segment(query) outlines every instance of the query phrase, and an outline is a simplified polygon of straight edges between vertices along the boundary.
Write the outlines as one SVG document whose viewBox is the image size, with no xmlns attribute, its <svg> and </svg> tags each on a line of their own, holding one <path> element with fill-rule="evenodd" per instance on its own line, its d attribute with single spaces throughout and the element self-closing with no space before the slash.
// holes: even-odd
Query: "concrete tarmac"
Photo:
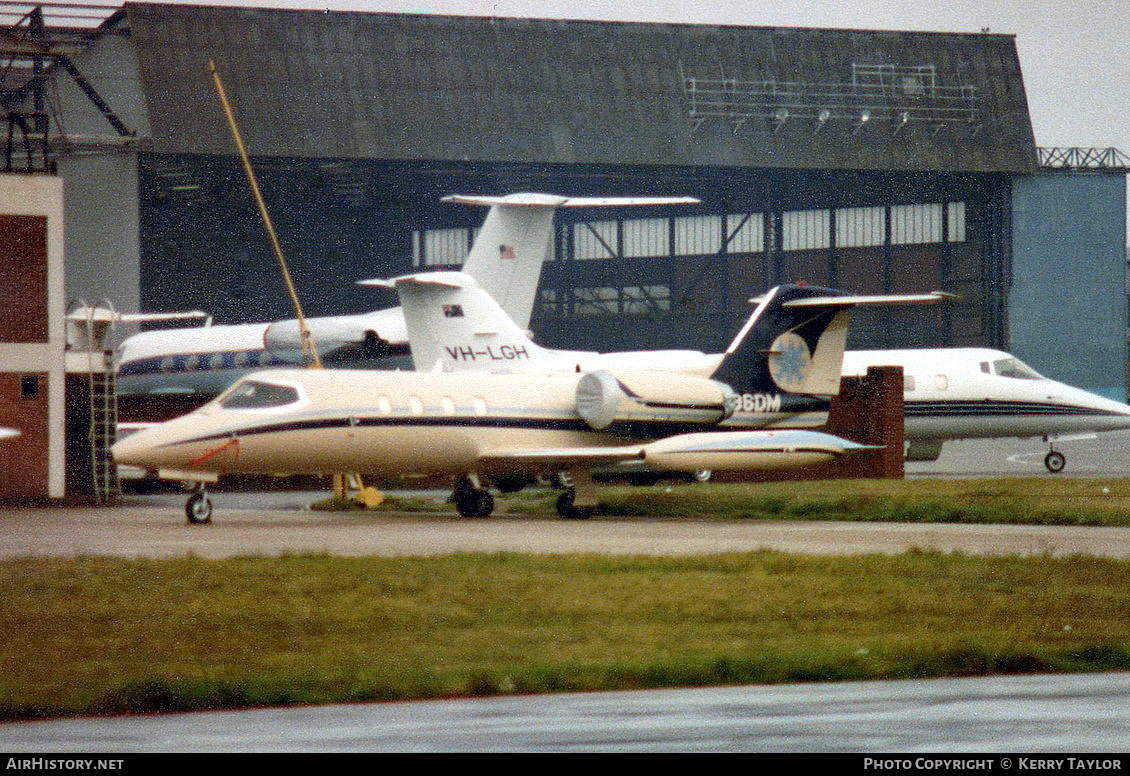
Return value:
<svg viewBox="0 0 1130 776">
<path fill-rule="evenodd" d="M 297 553 L 325 553 L 347 556 L 424 556 L 460 552 L 587 553 L 660 555 L 683 555 L 764 550 L 820 554 L 900 553 L 913 549 L 971 554 L 1065 556 L 1079 554 L 1130 559 L 1130 528 L 1104 527 L 770 521 L 705 521 L 638 519 L 561 520 L 555 517 L 494 517 L 487 519 L 462 519 L 452 512 L 433 516 L 411 513 L 330 513 L 304 510 L 296 504 L 306 497 L 310 503 L 325 494 L 285 494 L 286 507 L 271 506 L 279 494 L 258 495 L 268 505 L 261 508 L 224 506 L 226 497 L 245 504 L 257 494 L 214 494 L 213 524 L 186 526 L 180 496 L 135 498 L 127 506 L 64 508 L 10 508 L 0 518 L 0 557 L 97 555 L 161 558 L 191 555 L 206 558 Z"/>
</svg>

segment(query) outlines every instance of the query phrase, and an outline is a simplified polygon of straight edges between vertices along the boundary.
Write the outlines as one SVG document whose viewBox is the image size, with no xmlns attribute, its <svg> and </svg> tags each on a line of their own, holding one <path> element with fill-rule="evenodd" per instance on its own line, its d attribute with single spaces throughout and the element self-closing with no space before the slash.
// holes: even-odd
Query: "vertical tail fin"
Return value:
<svg viewBox="0 0 1130 776">
<path fill-rule="evenodd" d="M 452 272 L 437 272 L 400 277 L 393 281 L 403 308 L 412 356 L 417 370 L 430 371 L 439 368 L 445 371 L 469 369 L 508 369 L 518 364 L 544 358 L 544 352 L 469 275 Z"/>
<path fill-rule="evenodd" d="M 793 308 L 788 304 L 797 300 L 842 298 L 844 294 L 827 288 L 804 286 L 780 286 L 772 289 L 761 299 L 751 316 L 727 349 L 724 358 L 712 377 L 731 386 L 738 394 L 770 394 L 789 393 L 828 396 L 838 393 L 843 354 L 846 344 L 848 304 L 827 306 Z"/>
<path fill-rule="evenodd" d="M 543 262 L 551 256 L 552 226 L 554 214 L 559 207 L 615 207 L 635 205 L 653 206 L 698 203 L 697 199 L 682 197 L 659 197 L 637 198 L 628 197 L 580 198 L 538 193 L 516 193 L 503 196 L 454 195 L 442 198 L 444 202 L 489 206 L 489 211 L 461 270 L 475 278 L 478 284 L 506 310 L 518 326 L 528 327 Z"/>
<path fill-rule="evenodd" d="M 467 204 L 489 205 L 490 209 L 463 265 L 462 271 L 471 276 L 506 310 L 519 326 L 528 326 L 543 263 L 550 257 L 553 219 L 556 208 L 565 203 L 567 198 L 548 195 L 525 195 L 518 194 L 501 197 L 475 197 L 457 196 L 445 197 L 443 201 Z"/>
<path fill-rule="evenodd" d="M 912 295 L 858 296 L 828 288 L 811 286 L 783 285 L 773 289 L 760 299 L 752 315 L 727 350 L 724 358 L 712 377 L 731 386 L 738 394 L 798 394 L 814 396 L 833 396 L 839 391 L 850 309 L 860 305 L 884 305 L 937 302 L 953 296 L 940 292 Z"/>
</svg>

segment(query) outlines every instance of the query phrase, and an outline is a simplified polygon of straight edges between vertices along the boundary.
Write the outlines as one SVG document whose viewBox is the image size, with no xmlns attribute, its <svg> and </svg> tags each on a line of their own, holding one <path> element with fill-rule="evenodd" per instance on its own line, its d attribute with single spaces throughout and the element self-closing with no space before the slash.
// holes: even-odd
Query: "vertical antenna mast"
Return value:
<svg viewBox="0 0 1130 776">
<path fill-rule="evenodd" d="M 296 291 L 276 233 L 232 111 L 214 62 L 209 60 L 209 68 L 240 156 L 243 167 L 248 179 L 257 205 L 273 249 L 280 266 L 287 289 L 299 323 L 301 343 L 304 359 L 308 365 L 318 368 L 323 367 L 315 347 Z"/>
</svg>

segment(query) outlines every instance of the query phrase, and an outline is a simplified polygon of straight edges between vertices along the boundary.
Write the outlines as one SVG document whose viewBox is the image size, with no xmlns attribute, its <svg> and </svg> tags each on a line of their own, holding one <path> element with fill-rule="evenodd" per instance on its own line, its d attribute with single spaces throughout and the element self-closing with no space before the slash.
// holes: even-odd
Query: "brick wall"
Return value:
<svg viewBox="0 0 1130 776">
<path fill-rule="evenodd" d="M 47 294 L 47 218 L 43 216 L 0 215 L 0 343 L 43 343 L 48 341 Z"/>
<path fill-rule="evenodd" d="M 0 497 L 43 498 L 48 497 L 48 373 L 0 373 L 0 426 L 19 429 L 21 436 L 0 441 Z"/>
</svg>

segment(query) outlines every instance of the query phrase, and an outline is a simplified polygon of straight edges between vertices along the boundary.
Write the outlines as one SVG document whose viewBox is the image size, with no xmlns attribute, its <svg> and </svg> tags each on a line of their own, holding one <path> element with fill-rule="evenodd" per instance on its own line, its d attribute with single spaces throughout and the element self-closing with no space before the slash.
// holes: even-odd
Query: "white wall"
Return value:
<svg viewBox="0 0 1130 776">
<path fill-rule="evenodd" d="M 47 218 L 47 264 L 48 341 L 44 343 L 0 343 L 0 372 L 46 372 L 48 376 L 48 498 L 63 498 L 65 494 L 65 301 L 64 259 L 65 255 L 63 180 L 52 175 L 0 173 L 0 214 L 9 215 L 43 216 Z"/>
</svg>

